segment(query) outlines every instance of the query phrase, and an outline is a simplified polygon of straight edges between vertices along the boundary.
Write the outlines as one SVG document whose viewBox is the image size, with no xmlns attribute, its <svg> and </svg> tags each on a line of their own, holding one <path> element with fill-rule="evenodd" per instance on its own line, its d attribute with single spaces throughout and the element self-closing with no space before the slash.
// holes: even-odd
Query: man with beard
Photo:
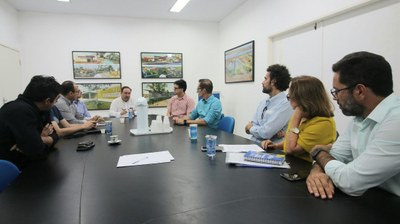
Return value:
<svg viewBox="0 0 400 224">
<path fill-rule="evenodd" d="M 293 112 L 293 110 L 288 100 L 285 92 L 289 86 L 291 79 L 288 69 L 282 65 L 276 64 L 268 67 L 264 80 L 262 83 L 263 89 L 263 93 L 269 94 L 269 98 L 261 101 L 253 118 L 245 127 L 246 133 L 252 135 L 251 139 L 259 143 L 263 140 L 270 140 L 276 143 L 283 139 L 283 134 L 277 134 L 281 131 L 283 132 L 286 130 L 287 124 Z"/>
<path fill-rule="evenodd" d="M 111 104 L 109 112 L 111 117 L 127 117 L 130 109 L 135 110 L 135 102 L 133 98 L 131 95 L 132 90 L 131 88 L 127 86 L 123 86 L 121 89 L 121 96 L 113 100 Z"/>
<path fill-rule="evenodd" d="M 327 198 L 333 198 L 334 192 L 334 185 L 347 194 L 354 196 L 360 196 L 370 188 L 377 186 L 400 197 L 400 98 L 393 93 L 393 84 L 391 66 L 382 56 L 366 52 L 357 52 L 348 55 L 333 65 L 333 88 L 331 92 L 343 113 L 348 116 L 355 116 L 348 126 L 347 130 L 343 133 L 333 145 L 321 146 L 315 146 L 311 154 L 315 162 L 307 181 L 308 191 L 316 197 Z"/>
<path fill-rule="evenodd" d="M 47 154 L 53 150 L 53 146 L 57 143 L 59 136 L 53 130 L 51 123 L 49 111 L 57 100 L 61 90 L 61 86 L 53 77 L 38 75 L 31 78 L 30 82 L 27 86 L 22 94 L 20 94 L 16 100 L 6 103 L 0 110 L 0 159 L 12 162 L 21 168 L 31 161 L 46 158 Z"/>
</svg>

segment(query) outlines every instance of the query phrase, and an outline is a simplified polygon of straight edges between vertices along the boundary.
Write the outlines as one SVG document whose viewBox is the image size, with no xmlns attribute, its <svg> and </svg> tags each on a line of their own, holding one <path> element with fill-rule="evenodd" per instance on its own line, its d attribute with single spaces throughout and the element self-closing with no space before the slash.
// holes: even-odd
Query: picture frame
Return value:
<svg viewBox="0 0 400 224">
<path fill-rule="evenodd" d="M 82 92 L 82 98 L 80 99 L 86 106 L 88 110 L 109 110 L 112 101 L 116 98 L 120 96 L 122 85 L 121 83 L 77 83 L 77 84 Z"/>
<path fill-rule="evenodd" d="M 183 78 L 183 53 L 171 53 L 149 52 L 141 52 L 141 70 L 142 78 L 146 79 L 151 78 L 172 78 L 176 79 L 179 78 Z"/>
<path fill-rule="evenodd" d="M 254 40 L 241 45 L 225 51 L 225 83 L 253 82 L 254 82 L 254 56 L 255 42 Z"/>
<path fill-rule="evenodd" d="M 121 71 L 120 54 L 119 52 L 103 51 L 72 51 L 73 67 L 73 71 L 74 79 L 121 79 Z"/>
<path fill-rule="evenodd" d="M 174 90 L 174 82 L 142 82 L 142 96 L 147 99 L 148 104 L 149 108 L 163 107 L 167 107 L 168 105 L 168 101 L 171 97 L 175 95 Z"/>
</svg>

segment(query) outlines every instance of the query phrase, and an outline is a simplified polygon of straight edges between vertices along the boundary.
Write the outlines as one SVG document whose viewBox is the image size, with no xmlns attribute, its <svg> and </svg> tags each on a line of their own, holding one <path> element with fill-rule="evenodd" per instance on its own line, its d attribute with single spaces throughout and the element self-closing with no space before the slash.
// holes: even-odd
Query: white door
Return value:
<svg viewBox="0 0 400 224">
<path fill-rule="evenodd" d="M 21 88 L 22 83 L 21 68 L 20 63 L 19 52 L 13 49 L 7 47 L 0 44 L 0 107 L 5 103 L 9 101 L 13 100 L 17 98 L 18 94 L 22 93 L 22 86 Z"/>
</svg>

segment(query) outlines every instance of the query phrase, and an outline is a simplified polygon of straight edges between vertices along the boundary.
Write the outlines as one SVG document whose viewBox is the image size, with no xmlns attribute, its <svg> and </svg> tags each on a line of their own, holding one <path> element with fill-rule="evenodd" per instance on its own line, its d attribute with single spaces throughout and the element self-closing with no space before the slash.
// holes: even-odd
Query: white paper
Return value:
<svg viewBox="0 0 400 224">
<path fill-rule="evenodd" d="M 175 159 L 172 156 L 169 151 L 161 151 L 159 152 L 144 153 L 138 154 L 133 154 L 120 156 L 117 164 L 117 168 L 118 167 L 137 166 L 151 164 L 165 163 L 170 162 Z"/>
<path fill-rule="evenodd" d="M 281 168 L 290 169 L 290 168 L 289 164 L 285 161 L 283 165 L 277 165 L 261 163 L 253 162 L 244 160 L 244 153 L 226 153 L 226 163 L 230 163 L 235 164 L 239 166 L 259 167 L 266 168 Z"/>
<path fill-rule="evenodd" d="M 223 152 L 235 152 L 237 153 L 242 152 L 246 152 L 251 150 L 259 152 L 265 151 L 262 148 L 255 144 L 240 144 L 242 145 L 236 144 L 220 144 L 218 145 L 223 147 Z"/>
</svg>

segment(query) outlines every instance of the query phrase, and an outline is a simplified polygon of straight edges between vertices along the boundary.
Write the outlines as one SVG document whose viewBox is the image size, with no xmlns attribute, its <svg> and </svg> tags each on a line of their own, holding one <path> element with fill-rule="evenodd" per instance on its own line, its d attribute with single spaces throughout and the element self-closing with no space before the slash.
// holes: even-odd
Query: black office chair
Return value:
<svg viewBox="0 0 400 224">
<path fill-rule="evenodd" d="M 20 171 L 17 166 L 16 166 L 12 163 L 6 160 L 0 160 L 0 191 L 1 193 L 20 173 Z"/>
<path fill-rule="evenodd" d="M 231 133 L 233 133 L 235 124 L 235 119 L 232 117 L 228 116 L 224 116 L 220 121 L 218 127 L 219 130 L 222 130 Z"/>
</svg>

